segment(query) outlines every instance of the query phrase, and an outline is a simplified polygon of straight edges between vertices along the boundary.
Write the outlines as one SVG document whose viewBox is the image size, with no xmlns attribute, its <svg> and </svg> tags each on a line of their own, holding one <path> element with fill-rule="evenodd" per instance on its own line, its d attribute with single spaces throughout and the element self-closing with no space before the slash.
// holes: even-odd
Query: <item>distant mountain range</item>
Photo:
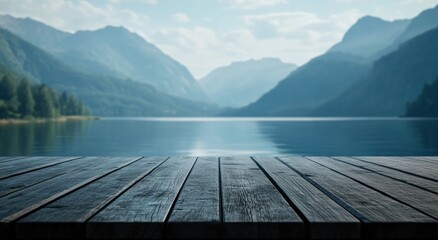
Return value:
<svg viewBox="0 0 438 240">
<path fill-rule="evenodd" d="M 395 51 L 377 60 L 365 78 L 353 85 L 342 94 L 315 110 L 315 115 L 332 116 L 398 116 L 403 115 L 406 110 L 406 104 L 414 100 L 421 92 L 424 86 L 431 83 L 438 75 L 438 27 L 410 40 L 403 44 Z"/>
<path fill-rule="evenodd" d="M 307 64 L 301 67 L 296 70 L 283 80 L 273 89 L 265 94 L 256 102 L 238 110 L 237 114 L 245 116 L 301 116 L 308 115 L 310 110 L 331 99 L 335 95 L 339 94 L 359 80 L 369 69 L 369 64 L 360 57 L 349 54 L 341 53 L 329 53 L 314 59 Z"/>
<path fill-rule="evenodd" d="M 168 94 L 193 100 L 208 102 L 209 100 L 187 68 L 165 54 L 159 49 L 136 34 L 122 27 L 114 27 L 110 26 L 94 31 L 79 31 L 73 34 L 61 31 L 29 18 L 16 18 L 8 15 L 0 16 L 0 26 L 10 31 L 25 40 L 47 51 L 65 63 L 82 71 L 93 75 L 110 76 L 122 79 L 129 79 L 138 82 L 146 83 L 154 87 L 159 91 Z"/>
<path fill-rule="evenodd" d="M 390 46 L 405 30 L 411 22 L 410 20 L 398 20 L 390 22 L 376 17 L 367 16 L 360 19 L 347 31 L 342 40 L 342 41 L 330 48 L 328 52 L 340 52 L 352 54 L 366 58 L 379 56 L 382 51 Z"/>
<path fill-rule="evenodd" d="M 264 59 L 233 63 L 215 70 L 197 82 L 185 67 L 136 34 L 122 27 L 107 27 L 93 31 L 64 32 L 28 18 L 23 19 L 10 16 L 0 16 L 0 39 L 0 64 L 19 75 L 34 81 L 45 83 L 57 90 L 71 92 L 88 105 L 96 114 L 122 116 L 199 116 L 214 115 L 221 110 L 216 106 L 229 107 L 219 115 L 235 116 L 412 116 L 427 111 L 436 83 L 432 84 L 438 76 L 438 6 L 424 11 L 412 19 L 389 21 L 369 16 L 359 19 L 345 34 L 342 40 L 320 56 L 316 57 L 297 69 L 295 65 L 284 63 L 277 59 Z"/>
<path fill-rule="evenodd" d="M 0 64 L 17 74 L 36 82 L 44 83 L 59 91 L 66 91 L 73 94 L 90 107 L 94 114 L 108 116 L 196 116 L 211 115 L 218 111 L 217 107 L 206 103 L 193 101 L 171 96 L 156 90 L 155 88 L 147 84 L 104 76 L 98 76 L 83 72 L 66 64 L 45 51 L 26 41 L 21 39 L 9 31 L 0 28 Z"/>
<path fill-rule="evenodd" d="M 264 59 L 234 62 L 227 66 L 221 67 L 216 69 L 200 80 L 201 85 L 209 97 L 218 105 L 224 107 L 242 107 L 255 101 L 267 92 L 277 85 L 277 83 L 283 79 L 298 67 L 295 64 L 285 63 L 278 59 L 274 58 L 262 58 Z"/>
<path fill-rule="evenodd" d="M 438 76 L 438 29 L 438 6 L 432 9 L 425 10 L 416 17 L 410 20 L 401 20 L 390 22 L 368 16 L 358 20 L 347 32 L 341 42 L 335 45 L 326 53 L 310 61 L 296 70 L 270 91 L 265 94 L 257 101 L 240 109 L 224 111 L 221 115 L 242 116 L 387 116 L 400 116 L 405 114 L 407 103 L 418 97 L 425 84 L 430 83 Z"/>
</svg>

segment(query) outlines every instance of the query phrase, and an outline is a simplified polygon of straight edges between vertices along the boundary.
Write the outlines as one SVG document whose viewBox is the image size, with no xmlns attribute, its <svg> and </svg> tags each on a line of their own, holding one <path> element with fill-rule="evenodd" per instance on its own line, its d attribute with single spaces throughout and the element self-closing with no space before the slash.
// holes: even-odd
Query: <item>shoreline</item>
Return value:
<svg viewBox="0 0 438 240">
<path fill-rule="evenodd" d="M 60 116 L 62 117 L 50 118 L 42 118 L 22 119 L 0 119 L 0 125 L 25 124 L 34 123 L 59 122 L 74 121 L 100 120 L 99 119 L 101 118 L 97 116 Z"/>
</svg>

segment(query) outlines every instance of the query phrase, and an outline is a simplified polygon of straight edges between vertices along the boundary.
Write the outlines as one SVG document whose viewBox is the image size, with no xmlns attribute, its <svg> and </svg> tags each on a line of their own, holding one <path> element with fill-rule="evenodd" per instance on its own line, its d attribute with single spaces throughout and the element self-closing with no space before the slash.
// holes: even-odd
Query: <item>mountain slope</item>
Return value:
<svg viewBox="0 0 438 240">
<path fill-rule="evenodd" d="M 60 41 L 71 35 L 71 33 L 61 31 L 29 18 L 16 18 L 9 15 L 0 15 L 0 26 L 12 32 L 21 38 L 27 40 L 31 39 L 33 44 L 37 46 L 46 50 L 53 49 L 56 45 Z"/>
<path fill-rule="evenodd" d="M 296 65 L 282 62 L 278 59 L 270 58 L 266 58 L 258 60 L 252 60 L 240 62 L 234 62 L 227 66 L 216 69 L 200 80 L 200 83 L 204 90 L 213 101 L 217 104 L 224 107 L 242 107 L 255 101 L 265 93 L 272 89 L 280 81 L 296 69 Z"/>
<path fill-rule="evenodd" d="M 367 16 L 358 20 L 345 34 L 342 41 L 332 47 L 328 52 L 341 52 L 348 53 L 364 57 L 370 57 L 380 52 L 391 45 L 409 25 L 410 20 L 398 20 L 390 22 L 375 17 Z"/>
<path fill-rule="evenodd" d="M 367 77 L 350 88 L 337 98 L 329 102 L 315 111 L 315 115 L 332 116 L 396 116 L 403 115 L 407 102 L 411 102 L 419 95 L 425 84 L 430 83 L 438 76 L 438 28 L 436 28 L 408 41 L 400 46 L 399 49 L 383 57 L 374 63 L 372 70 L 368 73 Z"/>
<path fill-rule="evenodd" d="M 438 77 L 430 84 L 426 84 L 423 89 L 420 95 L 407 105 L 406 116 L 411 117 L 438 117 Z"/>
<path fill-rule="evenodd" d="M 285 79 L 280 82 L 276 87 L 264 95 L 256 102 L 238 110 L 231 115 L 256 116 L 301 116 L 306 115 L 316 107 L 341 93 L 357 81 L 362 78 L 369 69 L 368 63 L 359 57 L 347 54 L 339 53 L 328 53 L 313 60 L 296 70 Z"/>
<path fill-rule="evenodd" d="M 410 39 L 419 35 L 435 28 L 438 27 L 438 5 L 432 9 L 428 9 L 422 12 L 412 20 L 403 33 L 401 33 L 394 43 L 396 45 L 400 44 Z"/>
<path fill-rule="evenodd" d="M 0 25 L 16 34 L 31 43 L 50 52 L 67 64 L 90 74 L 116 77 L 122 79 L 127 79 L 152 85 L 158 90 L 167 94 L 194 100 L 209 101 L 199 84 L 190 73 L 187 68 L 162 52 L 161 50 L 138 35 L 122 27 L 107 27 L 93 31 L 79 31 L 74 34 L 68 34 L 50 27 L 40 22 L 29 19 L 14 18 L 9 16 L 10 21 L 0 21 Z M 39 28 L 38 32 L 32 31 Z M 50 41 L 48 45 L 45 40 Z"/>
<path fill-rule="evenodd" d="M 149 85 L 131 81 L 124 81 L 109 77 L 98 77 L 83 73 L 66 65 L 44 51 L 23 40 L 6 30 L 0 28 L 0 63 L 11 70 L 34 81 L 45 83 L 50 86 L 59 91 L 66 91 L 75 95 L 90 107 L 94 114 L 102 115 L 123 116 L 197 116 L 210 114 L 217 110 L 214 106 L 170 96 L 159 92 Z"/>
<path fill-rule="evenodd" d="M 422 11 L 421 13 L 411 20 L 406 28 L 388 47 L 377 53 L 373 56 L 375 60 L 396 50 L 402 44 L 407 41 L 428 31 L 438 27 L 438 4 L 436 7 Z"/>
</svg>

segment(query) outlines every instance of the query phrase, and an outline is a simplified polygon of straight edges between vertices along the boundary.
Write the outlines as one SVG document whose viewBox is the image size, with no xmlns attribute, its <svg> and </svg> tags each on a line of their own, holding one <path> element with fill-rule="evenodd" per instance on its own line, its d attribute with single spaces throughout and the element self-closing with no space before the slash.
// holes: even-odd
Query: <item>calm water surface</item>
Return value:
<svg viewBox="0 0 438 240">
<path fill-rule="evenodd" d="M 62 123 L 47 123 L 0 126 L 0 156 L 23 155 L 93 155 L 140 156 L 196 155 L 200 156 L 219 155 L 223 156 L 238 155 L 383 155 L 438 155 L 438 119 L 353 118 L 103 118 L 97 121 L 73 121 Z"/>
</svg>

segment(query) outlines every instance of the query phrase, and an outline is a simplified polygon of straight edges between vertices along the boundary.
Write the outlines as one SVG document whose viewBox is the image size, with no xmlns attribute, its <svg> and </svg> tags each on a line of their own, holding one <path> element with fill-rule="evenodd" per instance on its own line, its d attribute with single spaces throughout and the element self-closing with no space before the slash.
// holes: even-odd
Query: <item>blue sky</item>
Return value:
<svg viewBox="0 0 438 240">
<path fill-rule="evenodd" d="M 71 32 L 83 29 L 94 30 L 108 25 L 123 26 L 140 35 L 186 66 L 198 78 L 203 76 L 215 68 L 237 61 L 267 57 L 276 57 L 285 61 L 301 65 L 316 56 L 323 53 L 331 46 L 341 40 L 345 31 L 361 17 L 367 15 L 375 16 L 388 20 L 412 18 L 425 9 L 438 5 L 438 0 L 237 0 L 59 0 L 0 0 L 0 14 L 9 14 L 19 17 L 30 17 L 60 29 Z"/>
</svg>

